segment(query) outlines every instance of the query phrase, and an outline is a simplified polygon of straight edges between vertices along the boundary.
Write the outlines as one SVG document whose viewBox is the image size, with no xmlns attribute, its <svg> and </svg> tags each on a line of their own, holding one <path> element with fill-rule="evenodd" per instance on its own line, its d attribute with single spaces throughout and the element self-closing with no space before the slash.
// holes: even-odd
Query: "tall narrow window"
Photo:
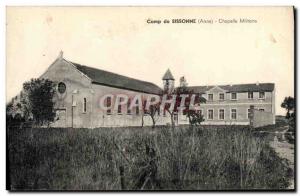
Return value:
<svg viewBox="0 0 300 196">
<path fill-rule="evenodd" d="M 236 118 L 237 120 L 237 110 L 235 109 L 231 109 L 231 119 L 235 120 Z"/>
<path fill-rule="evenodd" d="M 225 116 L 225 114 L 224 116 L 225 112 L 224 109 L 220 109 L 219 112 L 219 118 L 220 120 L 224 120 Z"/>
<path fill-rule="evenodd" d="M 143 102 L 142 110 L 143 108 L 144 113 L 148 114 L 146 113 L 149 111 L 146 111 L 146 103 L 147 103 L 145 99 Z"/>
<path fill-rule="evenodd" d="M 237 93 L 231 93 L 231 99 L 233 100 L 237 100 Z"/>
<path fill-rule="evenodd" d="M 265 92 L 259 92 L 259 99 L 264 99 L 265 97 Z"/>
<path fill-rule="evenodd" d="M 108 110 L 107 111 L 106 110 L 107 114 L 111 114 L 111 108 L 110 108 L 111 106 L 111 97 L 107 97 L 106 102 L 106 107 L 110 109 L 106 109 Z"/>
<path fill-rule="evenodd" d="M 131 114 L 130 103 L 131 105 L 131 99 L 129 97 L 127 104 L 127 114 Z"/>
<path fill-rule="evenodd" d="M 139 106 L 136 106 L 136 115 L 139 115 Z M 138 100 L 136 100 L 136 104 L 139 104 Z"/>
<path fill-rule="evenodd" d="M 253 99 L 253 92 L 248 92 L 248 99 Z"/>
<path fill-rule="evenodd" d="M 224 93 L 220 93 L 219 96 L 219 100 L 222 100 L 220 101 L 224 100 L 225 96 L 224 97 Z"/>
<path fill-rule="evenodd" d="M 86 113 L 87 109 L 87 101 L 85 97 L 83 100 L 83 112 Z"/>
<path fill-rule="evenodd" d="M 208 99 L 209 101 L 213 101 L 213 94 L 208 94 Z"/>
<path fill-rule="evenodd" d="M 122 97 L 119 98 L 118 111 L 117 110 L 118 114 L 122 114 L 122 105 L 119 103 L 123 101 Z"/>
<path fill-rule="evenodd" d="M 209 110 L 208 111 L 208 118 L 209 120 L 213 120 L 213 110 L 211 109 Z"/>
<path fill-rule="evenodd" d="M 251 113 L 251 109 L 250 108 L 246 110 L 248 111 L 247 114 L 248 119 L 250 119 Z"/>
</svg>

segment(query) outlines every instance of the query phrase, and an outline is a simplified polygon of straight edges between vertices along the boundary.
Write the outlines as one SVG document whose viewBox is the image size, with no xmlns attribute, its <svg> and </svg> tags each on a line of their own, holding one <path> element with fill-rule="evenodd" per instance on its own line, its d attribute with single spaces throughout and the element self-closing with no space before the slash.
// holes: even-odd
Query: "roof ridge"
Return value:
<svg viewBox="0 0 300 196">
<path fill-rule="evenodd" d="M 88 68 L 97 70 L 106 72 L 112 74 L 116 75 L 130 79 L 136 80 L 138 81 L 145 82 L 151 84 L 153 84 L 157 86 L 159 85 L 154 84 L 154 83 L 143 80 L 138 79 L 131 77 L 123 75 L 113 72 L 97 68 L 84 65 L 70 61 L 68 61 L 75 65 L 75 66 L 77 69 L 76 65 L 78 65 L 82 67 L 86 67 Z"/>
<path fill-rule="evenodd" d="M 94 67 L 92 67 L 84 65 L 70 61 L 67 61 L 74 66 L 76 70 L 85 75 L 89 78 L 91 79 L 92 83 L 114 87 L 129 90 L 153 94 L 158 94 L 163 90 L 159 86 L 151 82 L 146 81 L 126 76 L 116 73 L 104 70 Z"/>
<path fill-rule="evenodd" d="M 213 87 L 214 86 L 226 86 L 241 85 L 256 85 L 256 83 L 242 83 L 238 84 L 226 84 L 212 85 L 197 85 L 187 86 L 190 87 L 206 87 L 209 86 L 207 87 L 211 86 Z M 266 82 L 264 83 L 259 83 L 259 85 L 262 84 L 274 84 L 276 83 Z"/>
</svg>

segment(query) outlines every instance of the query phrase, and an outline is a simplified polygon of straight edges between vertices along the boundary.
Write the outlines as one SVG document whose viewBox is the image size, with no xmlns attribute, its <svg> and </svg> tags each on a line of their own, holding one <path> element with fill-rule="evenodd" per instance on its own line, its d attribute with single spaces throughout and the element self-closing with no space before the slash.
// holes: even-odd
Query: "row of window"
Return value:
<svg viewBox="0 0 300 196">
<path fill-rule="evenodd" d="M 235 120 L 237 119 L 237 115 L 238 115 L 237 109 L 231 109 L 230 112 L 230 118 L 231 120 Z M 207 112 L 207 119 L 210 120 L 214 120 L 214 109 L 208 109 Z M 218 112 L 218 119 L 221 120 L 225 120 L 225 110 L 223 109 L 219 109 Z M 247 116 L 249 120 L 251 114 L 250 112 L 250 109 L 247 109 Z M 259 108 L 259 111 L 263 111 L 265 110 L 261 108 L 260 110 Z M 203 115 L 202 110 L 200 110 L 200 114 Z"/>
<path fill-rule="evenodd" d="M 230 113 L 230 117 L 232 120 L 236 120 L 237 118 L 237 109 L 231 109 Z M 213 120 L 214 118 L 214 109 L 208 109 L 207 118 L 209 120 Z M 218 116 L 219 120 L 224 120 L 225 118 L 225 110 L 223 109 L 219 109 L 219 114 Z M 83 100 L 83 112 L 86 113 L 87 111 L 87 100 L 85 97 Z M 127 114 L 131 114 L 130 105 L 131 101 L 129 100 L 127 104 Z M 111 99 L 112 98 L 108 97 L 106 103 L 106 107 L 111 107 Z M 122 114 L 122 105 L 118 105 L 117 113 L 120 114 Z M 135 108 L 135 114 L 138 115 L 139 115 L 139 108 L 137 105 Z M 247 109 L 247 117 L 250 118 L 250 109 Z M 113 113 L 112 112 L 111 109 L 107 109 L 106 113 L 109 114 Z M 160 115 L 160 108 L 158 108 L 158 115 Z M 202 110 L 199 110 L 200 114 L 203 115 L 203 114 Z M 166 113 L 165 109 L 163 112 L 163 115 L 167 114 Z M 262 108 L 258 110 L 261 111 L 265 111 Z M 122 101 L 121 99 L 120 101 Z"/>
<path fill-rule="evenodd" d="M 237 94 L 236 92 L 232 93 L 231 94 L 231 100 L 236 100 L 238 99 Z M 214 99 L 214 94 L 210 93 L 208 95 L 208 101 L 213 101 Z M 225 100 L 225 94 L 223 93 L 219 93 L 219 99 L 217 100 Z M 265 92 L 259 92 L 259 99 L 264 99 L 265 97 Z M 253 92 L 248 92 L 248 99 L 253 99 Z"/>
<path fill-rule="evenodd" d="M 110 109 L 105 110 L 107 114 L 112 114 L 112 110 L 109 108 L 111 108 L 112 104 L 111 106 L 111 97 L 107 97 L 106 102 L 106 107 Z M 131 99 L 129 99 L 127 103 L 127 114 L 131 114 L 133 113 L 130 108 L 131 103 Z M 138 106 L 135 107 L 131 109 L 134 109 L 134 113 L 137 115 L 141 114 L 140 113 L 140 107 Z M 118 114 L 122 114 L 122 105 L 118 105 L 117 112 Z M 157 111 L 158 115 L 160 115 L 160 108 L 158 108 Z M 166 111 L 164 109 L 163 111 L 163 115 L 166 115 Z M 123 100 L 123 98 L 120 98 L 119 102 L 122 102 Z M 146 99 L 144 102 L 144 107 L 146 104 Z M 138 100 L 137 99 L 136 104 L 138 104 Z"/>
<path fill-rule="evenodd" d="M 112 110 L 110 109 L 111 107 L 112 106 L 111 103 L 111 97 L 108 97 L 106 100 L 106 107 L 108 108 L 110 108 L 106 110 L 107 115 L 108 114 L 112 114 Z M 87 111 L 87 99 L 85 98 L 83 98 L 83 113 L 86 113 Z M 127 107 L 127 114 L 131 114 L 133 112 L 130 109 L 131 100 L 128 100 Z M 139 106 L 137 106 L 135 107 L 134 108 L 135 111 L 134 111 L 136 115 L 139 115 L 140 111 L 140 110 Z M 122 105 L 118 105 L 117 112 L 118 114 L 122 114 Z M 158 115 L 160 115 L 160 109 L 159 107 L 157 111 Z M 163 114 L 164 115 L 166 115 L 166 111 L 164 109 Z M 120 99 L 120 102 L 123 101 L 121 97 Z M 138 103 L 137 101 L 136 103 Z M 144 104 L 145 106 L 145 103 Z"/>
</svg>

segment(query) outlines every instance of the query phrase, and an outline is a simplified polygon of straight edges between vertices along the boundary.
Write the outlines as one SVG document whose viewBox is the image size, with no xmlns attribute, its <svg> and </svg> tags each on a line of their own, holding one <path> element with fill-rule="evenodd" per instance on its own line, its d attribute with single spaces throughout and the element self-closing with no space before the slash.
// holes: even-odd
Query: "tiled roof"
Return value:
<svg viewBox="0 0 300 196">
<path fill-rule="evenodd" d="M 103 85 L 119 88 L 141 92 L 153 94 L 160 94 L 162 90 L 161 88 L 156 85 L 152 83 L 140 80 L 135 79 L 117 74 L 110 72 L 90 67 L 71 62 L 69 63 L 71 63 L 81 72 L 88 76 L 92 81 L 93 83 Z"/>
<path fill-rule="evenodd" d="M 162 79 L 165 80 L 175 80 L 170 70 L 168 69 L 164 75 Z"/>
<path fill-rule="evenodd" d="M 246 84 L 228 85 L 216 85 L 219 87 L 222 89 L 223 89 L 228 92 L 260 92 L 258 91 L 272 92 L 274 89 L 275 84 L 273 83 L 261 83 L 257 84 L 253 83 L 255 84 Z M 190 86 L 189 89 L 192 90 L 196 93 L 204 93 L 209 90 L 215 87 L 216 86 Z"/>
</svg>

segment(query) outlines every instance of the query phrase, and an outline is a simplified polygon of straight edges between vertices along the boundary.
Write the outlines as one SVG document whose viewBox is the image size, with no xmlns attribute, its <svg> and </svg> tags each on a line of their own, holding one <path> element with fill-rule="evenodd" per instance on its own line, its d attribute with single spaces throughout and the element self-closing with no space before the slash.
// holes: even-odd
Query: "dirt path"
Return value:
<svg viewBox="0 0 300 196">
<path fill-rule="evenodd" d="M 281 158 L 284 158 L 288 160 L 289 166 L 294 172 L 294 144 L 292 144 L 288 143 L 286 139 L 284 134 L 288 131 L 288 127 L 286 127 L 286 128 L 278 132 L 277 133 L 274 137 L 274 140 L 270 142 L 270 146 L 274 148 L 274 149 L 278 154 Z M 290 189 L 294 189 L 294 176 L 290 181 L 290 186 L 287 188 Z M 281 138 L 279 140 L 277 136 L 279 132 L 280 136 L 281 134 Z"/>
</svg>

